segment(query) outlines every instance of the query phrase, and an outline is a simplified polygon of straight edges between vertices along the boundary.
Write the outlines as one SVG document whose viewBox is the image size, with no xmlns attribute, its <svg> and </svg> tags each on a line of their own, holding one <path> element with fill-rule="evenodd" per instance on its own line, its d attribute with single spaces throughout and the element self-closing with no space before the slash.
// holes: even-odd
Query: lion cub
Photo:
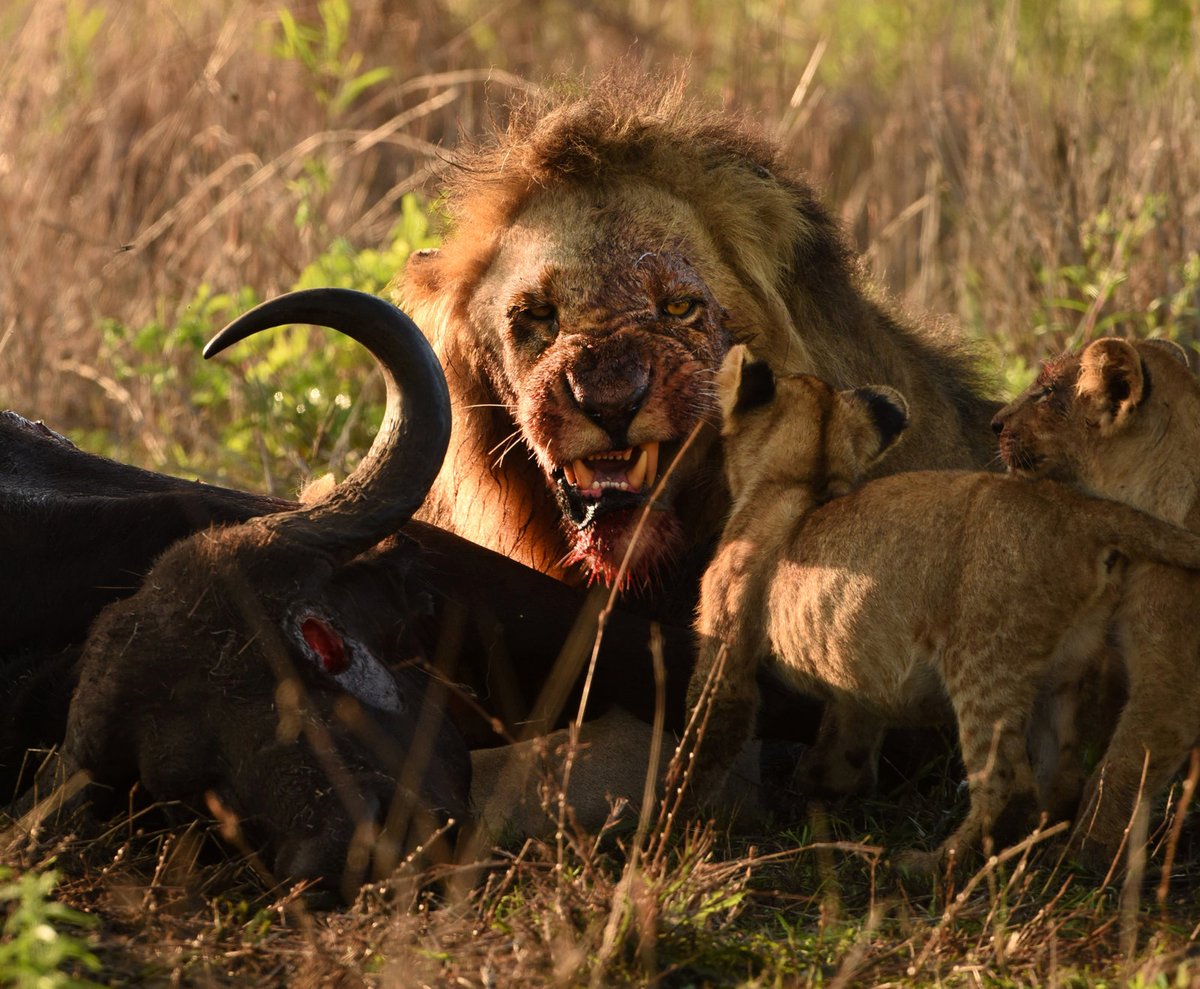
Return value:
<svg viewBox="0 0 1200 989">
<path fill-rule="evenodd" d="M 771 655 L 797 687 L 830 701 L 817 744 L 796 772 L 801 786 L 816 780 L 843 790 L 871 783 L 884 728 L 956 720 L 971 793 L 968 817 L 934 854 L 910 856 L 912 867 L 932 867 L 945 855 L 976 846 L 987 831 L 1002 839 L 1028 823 L 1039 799 L 1025 743 L 1030 714 L 1037 692 L 1078 675 L 1075 667 L 1098 648 L 1120 596 L 1127 557 L 1196 568 L 1200 563 L 1200 538 L 1121 504 L 1093 499 L 1049 480 L 1027 483 L 1001 475 L 961 472 L 918 472 L 887 476 L 853 487 L 898 438 L 908 423 L 904 399 L 883 386 L 840 392 L 807 374 L 778 379 L 741 346 L 732 349 L 719 374 L 727 478 L 734 504 L 716 555 L 703 580 L 697 623 L 702 642 L 688 697 L 694 708 L 709 689 L 693 775 L 694 798 L 709 800 L 751 730 L 757 701 L 756 666 Z"/>
<path fill-rule="evenodd" d="M 1012 472 L 1030 478 L 1054 477 L 1101 496 L 1117 499 L 1194 531 L 1200 531 L 1200 383 L 1189 367 L 1185 350 L 1165 340 L 1130 342 L 1107 337 L 1046 364 L 1034 385 L 996 415 L 993 424 L 1005 463 Z M 1125 598 L 1117 614 L 1115 627 L 1126 674 L 1128 699 L 1103 758 L 1088 785 L 1077 834 L 1084 856 L 1102 865 L 1117 849 L 1141 793 L 1153 799 L 1166 785 L 1200 735 L 1200 576 L 1150 563 L 1138 563 L 1129 569 Z"/>
</svg>

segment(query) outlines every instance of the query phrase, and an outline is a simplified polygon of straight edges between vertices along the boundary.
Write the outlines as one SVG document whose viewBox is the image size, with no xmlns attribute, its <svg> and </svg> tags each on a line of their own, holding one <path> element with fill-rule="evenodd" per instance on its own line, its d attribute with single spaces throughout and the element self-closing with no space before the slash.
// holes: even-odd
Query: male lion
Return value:
<svg viewBox="0 0 1200 989">
<path fill-rule="evenodd" d="M 904 323 L 867 295 L 854 258 L 831 215 L 772 145 L 729 116 L 705 111 L 682 97 L 681 87 L 608 80 L 573 98 L 540 98 L 515 110 L 505 134 L 460 156 L 446 197 L 452 223 L 442 249 L 414 254 L 397 294 L 432 342 L 446 370 L 455 408 L 450 456 L 423 513 L 427 519 L 557 577 L 613 582 L 649 494 L 698 422 L 717 419 L 712 377 L 732 342 L 747 341 L 780 372 L 813 371 L 836 383 L 875 379 L 901 388 L 913 406 L 912 434 L 890 469 L 983 465 L 991 454 L 986 425 L 994 408 L 981 398 L 968 360 L 948 334 Z M 636 586 L 656 578 L 670 589 L 695 586 L 665 578 L 663 566 L 686 549 L 706 558 L 728 505 L 712 429 L 697 437 L 671 474 L 638 542 L 631 575 Z"/>
<path fill-rule="evenodd" d="M 1091 498 L 1052 480 L 1022 482 L 990 472 L 914 471 L 856 485 L 907 426 L 907 408 L 894 389 L 875 387 L 840 392 L 813 375 L 776 376 L 739 346 L 729 351 L 718 380 L 727 474 L 734 505 L 715 557 L 703 579 L 697 624 L 702 646 L 688 694 L 702 724 L 693 779 L 699 799 L 708 799 L 751 732 L 757 700 L 755 672 L 760 660 L 772 655 L 791 682 L 830 701 L 817 745 L 798 769 L 802 787 L 816 780 L 843 790 L 871 783 L 883 728 L 895 725 L 956 722 L 972 800 L 967 818 L 932 857 L 911 856 L 910 864 L 928 866 L 948 853 L 968 851 L 990 829 L 1000 838 L 1026 823 L 1041 799 L 1026 749 L 1026 732 L 1046 730 L 1029 718 L 1037 695 L 1076 674 L 1103 640 L 1125 584 L 1126 562 L 1145 560 L 1198 569 L 1200 537 L 1119 502 Z"/>
<path fill-rule="evenodd" d="M 1034 384 L 994 418 L 1003 459 L 1012 472 L 1031 478 L 1054 477 L 1101 496 L 1114 498 L 1190 529 L 1200 532 L 1200 386 L 1183 349 L 1166 340 L 1128 341 L 1108 337 L 1046 363 Z M 1200 736 L 1200 622 L 1200 577 L 1144 562 L 1130 570 L 1129 585 L 1115 624 L 1128 701 L 1090 786 L 1078 830 L 1086 857 L 1103 865 L 1119 846 L 1138 800 L 1157 796 Z M 1062 703 L 1073 705 L 1086 684 L 1071 690 Z"/>
</svg>

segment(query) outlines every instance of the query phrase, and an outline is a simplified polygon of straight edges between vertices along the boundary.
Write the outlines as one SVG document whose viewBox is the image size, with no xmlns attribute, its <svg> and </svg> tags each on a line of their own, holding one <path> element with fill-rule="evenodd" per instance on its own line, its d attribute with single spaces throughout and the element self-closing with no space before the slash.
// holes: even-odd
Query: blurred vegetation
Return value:
<svg viewBox="0 0 1200 989">
<path fill-rule="evenodd" d="M 370 357 L 358 344 L 332 331 L 296 326 L 254 337 L 208 363 L 200 356 L 203 346 L 225 323 L 263 300 L 247 285 L 232 293 L 218 293 L 203 283 L 175 319 L 158 318 L 134 327 L 113 318 L 103 320 L 97 363 L 105 369 L 110 389 L 130 401 L 129 414 L 138 421 L 143 443 L 164 444 L 149 450 L 155 458 L 206 479 L 245 486 L 261 486 L 270 493 L 291 494 L 297 481 L 326 470 L 349 473 L 369 446 L 383 412 L 384 390 Z M 356 248 L 339 236 L 298 274 L 289 289 L 335 286 L 382 294 L 411 251 L 435 245 L 427 214 L 415 194 L 408 193 L 398 205 L 399 218 L 382 248 Z M 86 449 L 105 450 L 104 432 L 80 430 L 74 438 Z M 173 438 L 184 412 L 193 422 L 179 434 L 192 443 Z M 135 389 L 152 397 L 148 409 L 132 398 Z M 306 209 L 297 211 L 297 226 L 308 222 Z"/>
<path fill-rule="evenodd" d="M 102 966 L 86 939 L 77 932 L 97 927 L 98 918 L 63 905 L 52 897 L 60 877 L 55 871 L 29 872 L 15 878 L 11 869 L 0 867 L 0 910 L 4 915 L 0 948 L 0 984 L 15 989 L 100 989 L 101 984 L 75 975 L 71 971 L 97 973 Z"/>
<path fill-rule="evenodd" d="M 1005 391 L 1023 386 L 1041 358 L 1103 332 L 1159 334 L 1193 345 L 1200 306 L 1200 20 L 1194 0 L 982 0 L 976 3 L 809 0 L 569 2 L 453 0 L 254 0 L 245 4 L 91 0 L 14 0 L 0 12 L 0 237 L 0 403 L 47 420 L 95 450 L 148 466 L 286 493 L 310 472 L 347 470 L 368 441 L 381 396 L 366 359 L 328 333 L 280 333 L 204 365 L 197 346 L 235 311 L 298 285 L 337 283 L 375 290 L 401 267 L 409 249 L 436 242 L 436 174 L 453 144 L 503 120 L 506 100 L 552 78 L 585 78 L 624 57 L 661 72 L 682 71 L 699 97 L 751 115 L 773 135 L 839 211 L 873 278 L 916 318 L 945 321 L 992 353 Z"/>
</svg>

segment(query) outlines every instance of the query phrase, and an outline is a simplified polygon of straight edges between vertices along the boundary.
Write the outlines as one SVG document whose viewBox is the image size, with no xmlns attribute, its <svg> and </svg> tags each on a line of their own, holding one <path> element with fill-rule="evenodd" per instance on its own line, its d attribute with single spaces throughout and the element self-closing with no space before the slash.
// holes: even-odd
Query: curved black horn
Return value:
<svg viewBox="0 0 1200 989">
<path fill-rule="evenodd" d="M 371 448 L 356 469 L 330 495 L 314 505 L 262 519 L 263 524 L 325 552 L 350 560 L 404 524 L 423 502 L 442 464 L 449 442 L 451 419 L 449 394 L 439 362 L 417 325 L 394 305 L 366 293 L 341 288 L 322 288 L 292 292 L 261 304 L 224 327 L 203 349 L 207 359 L 242 339 L 269 328 L 296 323 L 331 327 L 364 345 L 380 363 L 388 394 L 385 415 Z"/>
</svg>

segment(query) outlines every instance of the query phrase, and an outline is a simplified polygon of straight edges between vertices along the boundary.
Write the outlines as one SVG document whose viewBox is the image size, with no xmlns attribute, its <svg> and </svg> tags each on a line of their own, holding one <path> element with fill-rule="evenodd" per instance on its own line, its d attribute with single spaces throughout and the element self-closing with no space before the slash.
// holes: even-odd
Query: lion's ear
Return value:
<svg viewBox="0 0 1200 989">
<path fill-rule="evenodd" d="M 909 424 L 908 403 L 902 394 L 893 388 L 882 385 L 873 385 L 839 392 L 850 412 L 850 440 L 861 467 L 864 471 L 881 458 L 901 436 Z"/>
<path fill-rule="evenodd" d="M 1088 423 L 1099 428 L 1101 435 L 1108 435 L 1124 427 L 1144 396 L 1147 384 L 1144 365 L 1136 349 L 1129 342 L 1116 338 L 1104 338 L 1091 343 L 1083 352 L 1076 392 Z"/>
<path fill-rule="evenodd" d="M 768 403 L 775 397 L 775 377 L 766 361 L 757 361 L 744 344 L 736 344 L 727 354 L 718 375 L 718 393 L 724 421 L 727 426 L 732 417 Z"/>
<path fill-rule="evenodd" d="M 1154 338 L 1141 341 L 1142 344 L 1156 348 L 1179 362 L 1190 369 L 1190 361 L 1188 352 L 1184 347 L 1173 341 L 1162 338 Z"/>
<path fill-rule="evenodd" d="M 405 288 L 408 293 L 432 295 L 441 291 L 442 285 L 440 258 L 440 250 L 436 248 L 427 248 L 413 251 L 409 256 L 405 265 Z"/>
</svg>

